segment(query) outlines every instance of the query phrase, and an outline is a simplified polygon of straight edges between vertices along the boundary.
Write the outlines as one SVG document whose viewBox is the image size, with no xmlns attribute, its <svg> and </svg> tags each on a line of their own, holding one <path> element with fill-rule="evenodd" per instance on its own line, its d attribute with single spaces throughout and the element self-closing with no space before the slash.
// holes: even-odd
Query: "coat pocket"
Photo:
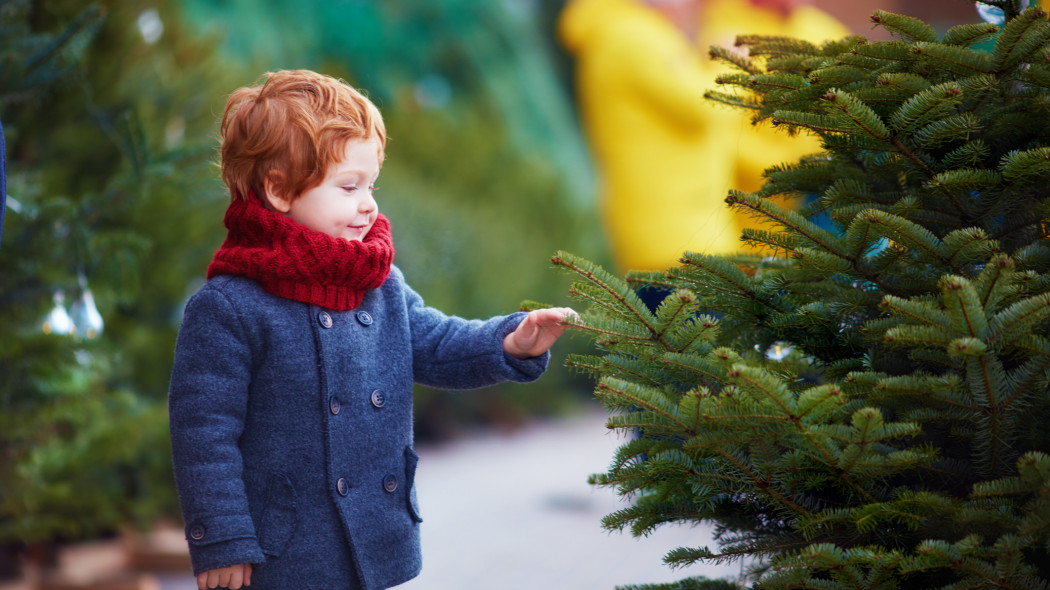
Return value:
<svg viewBox="0 0 1050 590">
<path fill-rule="evenodd" d="M 407 505 L 409 513 L 416 522 L 422 522 L 419 509 L 416 489 L 414 480 L 419 458 L 411 447 L 406 447 L 404 452 L 405 460 L 405 471 L 406 491 Z"/>
<path fill-rule="evenodd" d="M 285 474 L 274 474 L 268 483 L 268 491 L 265 507 L 257 527 L 257 533 L 260 546 L 264 554 L 274 557 L 278 557 L 282 554 L 296 527 L 298 519 L 297 510 L 297 495 L 290 479 Z"/>
</svg>

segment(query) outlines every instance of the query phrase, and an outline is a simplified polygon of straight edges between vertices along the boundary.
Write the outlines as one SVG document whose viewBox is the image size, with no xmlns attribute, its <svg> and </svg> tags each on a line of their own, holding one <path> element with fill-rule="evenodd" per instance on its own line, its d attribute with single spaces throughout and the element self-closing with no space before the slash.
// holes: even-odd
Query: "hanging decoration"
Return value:
<svg viewBox="0 0 1050 590">
<path fill-rule="evenodd" d="M 67 335 L 73 333 L 75 328 L 72 320 L 64 305 L 64 301 L 65 295 L 63 290 L 59 289 L 53 294 L 54 306 L 44 319 L 42 326 L 42 331 L 47 334 Z"/>
<path fill-rule="evenodd" d="M 976 9 L 980 17 L 986 22 L 997 25 L 1003 25 L 1005 21 L 1005 17 L 1003 9 L 996 6 L 990 5 L 984 2 L 975 2 Z M 1022 11 L 1027 8 L 1029 4 L 1029 0 L 1020 0 L 1020 7 Z"/>
<path fill-rule="evenodd" d="M 70 306 L 70 314 L 74 327 L 74 334 L 80 338 L 93 339 L 100 336 L 104 327 L 104 321 L 95 303 L 92 292 L 88 286 L 85 275 L 81 273 L 79 277 L 80 289 L 80 297 Z"/>
</svg>

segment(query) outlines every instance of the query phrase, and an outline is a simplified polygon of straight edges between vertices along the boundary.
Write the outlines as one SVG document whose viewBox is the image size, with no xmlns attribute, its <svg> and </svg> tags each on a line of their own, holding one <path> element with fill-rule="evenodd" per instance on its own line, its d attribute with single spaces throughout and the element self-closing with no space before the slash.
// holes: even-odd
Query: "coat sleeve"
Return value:
<svg viewBox="0 0 1050 590">
<path fill-rule="evenodd" d="M 194 573 L 244 563 L 263 563 L 264 557 L 256 538 L 242 476 L 242 461 L 238 440 L 244 427 L 251 373 L 252 357 L 245 331 L 231 302 L 220 291 L 205 287 L 188 302 L 177 340 L 169 397 L 169 417 L 176 485 L 185 521 Z"/>
<path fill-rule="evenodd" d="M 507 381 L 526 382 L 537 380 L 547 368 L 551 353 L 527 359 L 516 359 L 503 352 L 503 339 L 519 325 L 526 315 L 520 312 L 504 316 L 498 316 L 485 320 L 469 320 L 454 316 L 449 316 L 438 310 L 425 305 L 421 297 L 406 284 L 404 288 L 412 342 L 413 364 L 413 377 L 417 383 L 441 389 L 476 389 Z"/>
</svg>

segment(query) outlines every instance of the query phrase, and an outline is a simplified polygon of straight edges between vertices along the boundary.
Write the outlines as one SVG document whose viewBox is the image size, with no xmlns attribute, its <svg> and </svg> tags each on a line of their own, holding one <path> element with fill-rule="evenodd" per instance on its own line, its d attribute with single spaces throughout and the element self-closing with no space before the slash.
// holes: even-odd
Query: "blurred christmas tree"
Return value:
<svg viewBox="0 0 1050 590">
<path fill-rule="evenodd" d="M 211 45 L 181 33 L 176 12 L 142 8 L 138 2 L 112 0 L 87 7 L 80 1 L 11 0 L 0 4 L 0 114 L 7 140 L 9 201 L 0 251 L 0 507 L 0 543 L 9 547 L 89 537 L 177 512 L 171 475 L 166 419 L 166 391 L 179 308 L 187 292 L 187 277 L 199 275 L 222 236 L 221 216 L 226 200 L 211 166 L 215 109 L 227 88 L 213 59 Z"/>
<path fill-rule="evenodd" d="M 718 548 L 677 548 L 665 557 L 670 565 L 740 559 L 751 568 L 740 584 L 760 588 L 1000 588 L 1050 588 L 1050 264 L 1050 28 L 1045 11 L 1013 0 L 988 0 L 1006 24 L 965 24 L 939 35 L 920 20 L 877 10 L 871 21 L 892 33 L 894 40 L 874 43 L 857 36 L 816 46 L 786 38 L 740 37 L 749 54 L 718 49 L 711 53 L 739 70 L 720 81 L 737 91 L 709 95 L 792 132 L 816 133 L 825 150 L 799 162 L 771 167 L 759 193 L 730 193 L 728 202 L 766 220 L 769 230 L 746 232 L 745 240 L 777 248 L 782 257 L 729 259 L 688 253 L 667 273 L 631 273 L 624 282 L 584 259 L 561 253 L 553 261 L 579 275 L 571 293 L 591 305 L 580 326 L 595 334 L 600 355 L 572 357 L 570 364 L 597 376 L 596 394 L 615 413 L 609 428 L 639 435 L 621 446 L 608 471 L 591 479 L 633 499 L 632 505 L 605 518 L 604 526 L 643 535 L 668 522 L 715 523 Z M 821 198 L 799 213 L 780 209 L 769 197 L 815 192 Z M 673 290 L 653 314 L 634 292 L 645 285 Z M 725 588 L 728 582 L 695 579 L 644 588 Z M 832 220 L 831 230 L 814 223 L 823 214 Z M 973 48 L 991 38 L 990 52 Z"/>
</svg>

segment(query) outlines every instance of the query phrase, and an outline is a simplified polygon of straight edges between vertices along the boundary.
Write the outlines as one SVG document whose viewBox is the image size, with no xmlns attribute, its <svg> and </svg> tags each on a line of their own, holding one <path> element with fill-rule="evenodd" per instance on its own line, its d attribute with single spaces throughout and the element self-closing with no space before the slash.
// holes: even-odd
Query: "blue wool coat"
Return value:
<svg viewBox="0 0 1050 590">
<path fill-rule="evenodd" d="M 524 319 L 521 313 L 480 321 L 448 316 L 424 304 L 395 266 L 382 287 L 368 292 L 356 310 L 337 312 L 271 295 L 249 278 L 222 275 L 209 280 L 188 302 L 178 337 L 169 398 L 170 423 L 176 481 L 195 573 L 242 563 L 253 563 L 252 589 L 383 589 L 411 579 L 420 572 L 419 510 L 413 481 L 418 458 L 412 447 L 412 382 L 448 389 L 478 388 L 506 380 L 531 381 L 545 371 L 549 355 L 521 361 L 503 354 L 502 339 Z"/>
</svg>

